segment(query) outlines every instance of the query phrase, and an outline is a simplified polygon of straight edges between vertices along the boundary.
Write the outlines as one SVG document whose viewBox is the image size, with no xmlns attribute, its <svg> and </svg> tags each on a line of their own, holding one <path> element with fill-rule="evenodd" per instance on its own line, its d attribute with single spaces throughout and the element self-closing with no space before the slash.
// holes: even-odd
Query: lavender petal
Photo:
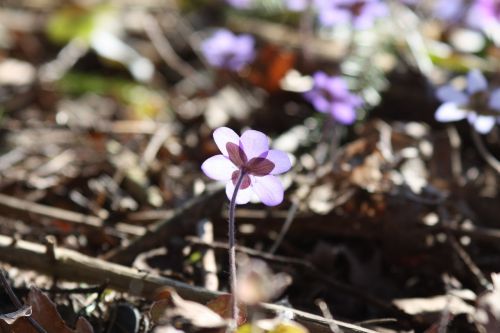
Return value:
<svg viewBox="0 0 500 333">
<path fill-rule="evenodd" d="M 221 181 L 230 180 L 233 172 L 237 170 L 236 166 L 226 157 L 222 155 L 216 155 L 209 158 L 202 164 L 201 168 L 204 173 L 210 178 Z"/>
<path fill-rule="evenodd" d="M 280 180 L 277 177 L 270 175 L 262 177 L 255 177 L 251 176 L 252 180 L 252 188 L 262 202 L 263 203 L 268 206 L 275 206 L 279 204 L 283 201 L 284 191 L 283 187 Z"/>
</svg>

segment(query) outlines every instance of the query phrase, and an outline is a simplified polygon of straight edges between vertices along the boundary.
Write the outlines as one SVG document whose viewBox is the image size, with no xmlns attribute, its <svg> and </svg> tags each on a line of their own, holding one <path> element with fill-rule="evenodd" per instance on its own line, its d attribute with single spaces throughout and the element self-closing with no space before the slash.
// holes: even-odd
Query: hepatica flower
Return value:
<svg viewBox="0 0 500 333">
<path fill-rule="evenodd" d="M 469 11 L 467 19 L 467 23 L 473 27 L 485 30 L 496 28 L 500 28 L 500 0 L 475 0 Z"/>
<path fill-rule="evenodd" d="M 437 110 L 435 114 L 435 119 L 440 122 L 449 122 L 467 119 L 478 133 L 485 134 L 491 131 L 495 124 L 500 118 L 500 87 L 491 91 L 488 87 L 487 81 L 479 70 L 471 70 L 467 76 L 467 86 L 465 91 L 460 91 L 450 85 L 444 86 L 438 89 L 437 96 L 443 103 Z"/>
<path fill-rule="evenodd" d="M 227 29 L 221 29 L 217 31 L 210 37 L 201 43 L 201 50 L 208 63 L 214 67 L 223 68 L 236 71 L 241 69 L 253 60 L 255 56 L 254 46 L 255 42 L 253 37 L 249 35 L 241 35 L 237 36 Z"/>
<path fill-rule="evenodd" d="M 355 29 L 363 29 L 370 28 L 376 19 L 388 15 L 388 9 L 385 3 L 380 0 L 314 0 L 318 11 L 318 18 L 320 23 L 325 26 L 334 26 L 332 25 L 351 23 Z"/>
<path fill-rule="evenodd" d="M 287 9 L 291 11 L 294 11 L 299 12 L 304 10 L 308 8 L 309 2 L 312 0 L 284 0 L 284 4 Z"/>
<path fill-rule="evenodd" d="M 214 131 L 213 135 L 215 142 L 222 154 L 211 157 L 202 164 L 202 170 L 210 178 L 221 181 L 227 181 L 226 188 L 227 197 L 231 200 L 239 177 L 243 172 L 243 178 L 236 197 L 236 204 L 244 204 L 249 202 L 253 191 L 265 205 L 274 206 L 282 203 L 284 190 L 279 178 L 274 176 L 288 171 L 291 167 L 291 163 L 287 154 L 278 150 L 269 149 L 269 139 L 265 134 L 254 130 L 247 130 L 240 137 L 232 130 L 226 127 L 221 127 Z"/>
<path fill-rule="evenodd" d="M 338 76 L 329 76 L 323 72 L 318 72 L 313 75 L 314 84 L 312 89 L 304 94 L 305 98 L 311 102 L 317 111 L 324 113 L 329 113 L 338 122 L 345 125 L 352 124 L 356 118 L 356 109 L 362 105 L 362 99 L 349 91 L 346 81 L 342 78 Z"/>
<path fill-rule="evenodd" d="M 235 8 L 242 9 L 246 9 L 250 7 L 252 2 L 252 0 L 226 0 L 226 2 L 230 5 Z"/>
<path fill-rule="evenodd" d="M 448 0 L 436 0 L 433 5 L 433 9 L 434 15 L 438 18 L 442 20 L 453 22 L 460 20 L 463 16 L 467 7 L 466 3 L 464 3 L 464 0 L 456 0 L 452 1 Z"/>
</svg>

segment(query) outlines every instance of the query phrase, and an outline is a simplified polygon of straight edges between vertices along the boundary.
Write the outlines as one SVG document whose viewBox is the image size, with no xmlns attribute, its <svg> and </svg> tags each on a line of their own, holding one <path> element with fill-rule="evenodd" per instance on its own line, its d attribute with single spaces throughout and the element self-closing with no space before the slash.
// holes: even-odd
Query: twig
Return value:
<svg viewBox="0 0 500 333">
<path fill-rule="evenodd" d="M 10 299 L 15 306 L 17 310 L 22 308 L 23 306 L 22 304 L 15 294 L 10 286 L 2 269 L 0 269 L 0 282 L 8 295 Z M 40 333 L 47 333 L 47 331 L 31 316 L 27 316 L 29 317 L 26 317 L 32 326 Z"/>
<path fill-rule="evenodd" d="M 204 287 L 209 290 L 218 291 L 219 283 L 217 275 L 217 269 L 215 255 L 213 249 L 208 249 L 203 252 L 202 259 L 202 267 L 203 271 Z M 212 243 L 214 241 L 213 224 L 212 222 L 206 219 L 202 219 L 197 226 L 197 232 L 201 240 L 208 243 Z"/>
<path fill-rule="evenodd" d="M 169 286 L 175 289 L 181 297 L 190 300 L 204 303 L 221 295 L 222 293 L 210 291 L 200 287 L 193 286 L 168 278 L 159 276 L 146 272 L 142 272 L 136 269 L 108 262 L 81 254 L 75 251 L 61 248 L 55 248 L 55 262 L 51 262 L 45 251 L 45 247 L 35 243 L 19 240 L 13 245 L 12 238 L 0 234 L 0 260 L 18 266 L 32 269 L 44 273 L 57 276 L 61 279 L 91 283 L 101 283 L 106 280 L 109 288 L 152 299 L 158 289 Z M 328 325 L 331 321 L 319 316 L 283 306 L 265 303 L 260 303 L 259 308 L 274 315 L 285 312 L 292 312 L 297 320 L 313 332 L 329 332 Z M 339 321 L 334 321 L 348 333 L 362 332 L 367 333 L 377 333 L 374 331 L 351 324 Z"/>
<path fill-rule="evenodd" d="M 343 330 L 337 325 L 333 322 L 333 316 L 332 315 L 327 305 L 323 300 L 319 299 L 317 301 L 316 299 L 316 304 L 320 309 L 324 317 L 330 320 L 332 320 L 332 323 L 329 324 L 330 328 L 333 333 L 343 333 Z"/>
<path fill-rule="evenodd" d="M 142 156 L 140 164 L 143 169 L 149 167 L 154 160 L 158 152 L 161 148 L 165 141 L 171 134 L 170 129 L 168 125 L 164 124 L 165 125 L 158 126 L 154 134 L 150 139 L 146 148 Z"/>
<path fill-rule="evenodd" d="M 62 48 L 55 59 L 41 66 L 39 73 L 40 80 L 43 82 L 54 82 L 62 78 L 76 63 L 80 59 L 89 51 L 89 44 L 80 38 L 74 38 Z"/>
<path fill-rule="evenodd" d="M 462 175 L 463 171 L 462 163 L 460 154 L 461 140 L 460 136 L 455 126 L 447 126 L 447 132 L 451 149 L 450 160 L 451 158 L 451 170 L 454 177 L 458 185 L 464 185 L 465 181 Z"/>
<path fill-rule="evenodd" d="M 447 333 L 447 329 L 450 321 L 450 292 L 451 288 L 450 283 L 450 277 L 446 274 L 444 274 L 442 278 L 445 285 L 446 295 L 446 302 L 444 307 L 441 312 L 440 317 L 438 324 L 438 333 Z"/>
<path fill-rule="evenodd" d="M 156 19 L 153 15 L 146 14 L 142 22 L 145 32 L 153 44 L 153 45 L 163 60 L 168 66 L 187 79 L 196 85 L 201 85 L 200 79 L 194 80 L 197 78 L 196 71 L 191 65 L 184 61 L 178 56 L 173 48 L 166 38 L 163 35 L 161 28 Z"/>
<path fill-rule="evenodd" d="M 2 208 L 2 213 L 6 215 L 10 211 L 14 215 L 21 215 L 30 219 L 32 219 L 32 215 L 36 215 L 50 218 L 56 220 L 61 220 L 72 224 L 84 226 L 89 228 L 102 230 L 105 225 L 103 220 L 98 217 L 82 214 L 71 211 L 32 202 L 1 194 L 0 195 L 0 208 Z M 115 231 L 110 228 L 107 228 L 107 232 L 116 234 L 118 230 L 118 236 L 124 235 L 123 234 L 131 236 L 140 236 L 144 234 L 144 228 L 122 223 L 118 223 L 113 227 L 117 230 Z"/>
<path fill-rule="evenodd" d="M 476 279 L 481 286 L 486 290 L 492 289 L 492 285 L 484 275 L 476 264 L 475 264 L 470 256 L 460 244 L 455 236 L 450 236 L 449 241 L 452 247 L 465 265 Z"/>
<path fill-rule="evenodd" d="M 20 199 L 3 194 L 0 193 L 0 210 L 3 213 L 10 212 L 30 218 L 31 214 L 47 217 L 52 219 L 59 220 L 78 225 L 85 226 L 89 228 L 97 229 L 101 230 L 106 227 L 103 220 L 96 216 L 86 215 L 63 209 L 39 204 L 29 201 Z M 131 236 L 140 236 L 144 234 L 144 228 L 122 223 L 117 223 L 114 227 L 119 233 L 121 235 L 123 234 Z M 104 229 L 110 233 L 117 233 L 110 228 Z"/>
<path fill-rule="evenodd" d="M 236 246 L 236 251 L 242 253 L 246 254 L 253 257 L 259 258 L 278 263 L 283 264 L 295 265 L 304 267 L 309 268 L 313 268 L 313 265 L 307 261 L 296 258 L 277 255 L 266 252 L 259 251 L 254 249 L 242 246 Z M 191 244 L 214 249 L 223 250 L 228 250 L 228 245 L 223 242 L 214 241 L 209 243 L 202 240 L 196 237 L 189 236 L 184 239 Z"/>
<path fill-rule="evenodd" d="M 500 174 L 500 161 L 497 160 L 487 149 L 480 137 L 479 133 L 472 127 L 471 128 L 471 135 L 474 143 L 479 152 L 482 157 L 487 163 L 489 165 L 499 174 Z"/>
<path fill-rule="evenodd" d="M 272 246 L 269 250 L 269 253 L 274 254 L 279 247 L 284 239 L 285 236 L 290 228 L 298 210 L 299 206 L 298 200 L 294 200 L 289 210 L 285 221 L 282 228 L 281 229 L 279 234 Z"/>
</svg>

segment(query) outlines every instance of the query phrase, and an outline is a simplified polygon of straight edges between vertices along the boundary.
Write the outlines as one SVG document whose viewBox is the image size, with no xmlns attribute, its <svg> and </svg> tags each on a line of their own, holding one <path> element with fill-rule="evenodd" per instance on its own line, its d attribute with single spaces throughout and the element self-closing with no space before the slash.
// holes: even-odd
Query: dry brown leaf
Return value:
<svg viewBox="0 0 500 333">
<path fill-rule="evenodd" d="M 175 324 L 176 320 L 180 324 L 186 324 L 186 322 L 190 325 L 200 329 L 221 328 L 226 326 L 227 322 L 218 314 L 206 306 L 198 303 L 182 299 L 173 289 L 165 288 L 158 293 L 156 299 L 160 299 L 158 301 L 154 302 L 150 310 L 150 314 L 153 321 L 157 324 Z"/>
<path fill-rule="evenodd" d="M 227 319 L 231 318 L 231 314 L 232 310 L 231 301 L 232 297 L 228 294 L 223 294 L 225 295 L 221 295 L 207 303 L 207 307 L 209 308 L 222 317 Z M 238 307 L 239 308 L 238 319 L 238 326 L 239 326 L 245 323 L 247 319 L 247 311 L 245 306 L 240 303 Z"/>
<path fill-rule="evenodd" d="M 32 311 L 31 317 L 39 323 L 44 328 L 49 332 L 68 333 L 93 333 L 93 327 L 83 318 L 79 318 L 77 325 L 77 329 L 73 330 L 68 327 L 57 311 L 56 306 L 43 292 L 36 288 L 31 288 L 26 301 L 26 306 L 31 307 Z M 5 325 L 3 328 L 5 333 L 39 333 L 30 323 L 26 317 L 22 317 L 6 328 Z"/>
</svg>

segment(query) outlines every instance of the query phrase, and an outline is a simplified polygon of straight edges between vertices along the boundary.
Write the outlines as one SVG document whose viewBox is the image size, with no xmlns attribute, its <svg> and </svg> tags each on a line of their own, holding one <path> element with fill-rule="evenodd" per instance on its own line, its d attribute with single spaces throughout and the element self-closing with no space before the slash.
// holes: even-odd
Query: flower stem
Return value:
<svg viewBox="0 0 500 333">
<path fill-rule="evenodd" d="M 481 139 L 480 135 L 472 128 L 471 127 L 471 132 L 473 141 L 480 154 L 487 163 L 489 165 L 498 173 L 500 174 L 500 161 L 495 158 L 488 150 Z"/>
<path fill-rule="evenodd" d="M 234 191 L 230 202 L 229 211 L 229 224 L 228 228 L 229 256 L 230 284 L 231 291 L 232 295 L 232 300 L 231 304 L 232 310 L 232 315 L 234 330 L 235 332 L 238 325 L 238 307 L 237 284 L 236 270 L 235 237 L 235 219 L 236 199 L 238 191 L 246 174 L 242 171 L 240 171 L 240 174 L 236 183 Z"/>
</svg>

